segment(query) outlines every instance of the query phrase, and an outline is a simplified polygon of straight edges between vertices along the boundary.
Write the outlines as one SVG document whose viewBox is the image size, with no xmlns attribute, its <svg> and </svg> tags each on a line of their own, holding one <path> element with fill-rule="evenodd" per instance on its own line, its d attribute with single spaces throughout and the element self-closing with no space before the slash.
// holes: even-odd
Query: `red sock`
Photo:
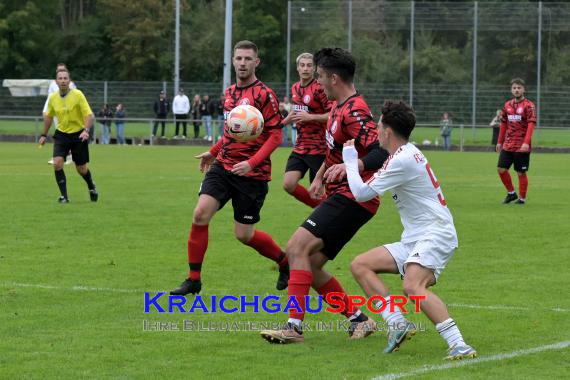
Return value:
<svg viewBox="0 0 570 380">
<path fill-rule="evenodd" d="M 519 198 L 525 199 L 526 197 L 528 185 L 528 178 L 526 174 L 527 173 L 523 173 L 518 175 L 519 183 Z"/>
<path fill-rule="evenodd" d="M 504 171 L 506 172 L 499 173 L 501 180 L 508 192 L 514 192 L 514 188 L 513 186 L 511 177 L 509 172 L 508 171 Z"/>
<path fill-rule="evenodd" d="M 255 230 L 253 235 L 251 239 L 245 244 L 253 248 L 257 251 L 262 255 L 276 262 L 281 266 L 285 266 L 288 262 L 285 254 L 269 234 L 259 230 Z"/>
<path fill-rule="evenodd" d="M 188 259 L 190 271 L 189 272 L 189 279 L 196 281 L 201 279 L 201 268 L 208 245 L 208 225 L 202 225 L 192 224 L 188 241 Z"/>
<path fill-rule="evenodd" d="M 342 293 L 343 295 L 342 299 L 345 305 L 345 309 L 341 312 L 344 316 L 348 318 L 358 311 L 358 309 L 356 306 L 352 306 L 350 311 L 348 308 L 349 301 L 348 296 L 340 283 L 336 279 L 334 276 L 328 282 L 316 290 L 318 294 L 322 296 L 324 301 L 326 295 L 331 292 Z"/>
<path fill-rule="evenodd" d="M 290 270 L 290 278 L 288 284 L 288 299 L 295 297 L 300 308 L 303 311 L 299 313 L 296 308 L 289 308 L 289 317 L 295 319 L 303 320 L 306 309 L 306 302 L 305 296 L 309 294 L 309 291 L 313 278 L 311 271 L 299 270 Z"/>
<path fill-rule="evenodd" d="M 305 204 L 312 208 L 314 208 L 319 205 L 322 201 L 321 199 L 312 199 L 307 189 L 301 185 L 297 184 L 297 185 L 291 194 L 293 196 L 300 201 Z"/>
</svg>

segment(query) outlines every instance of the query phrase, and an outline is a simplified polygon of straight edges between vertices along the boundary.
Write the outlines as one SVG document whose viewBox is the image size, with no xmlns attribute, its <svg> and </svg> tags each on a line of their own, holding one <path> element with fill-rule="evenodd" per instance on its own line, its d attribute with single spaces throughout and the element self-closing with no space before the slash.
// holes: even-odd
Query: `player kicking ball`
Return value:
<svg viewBox="0 0 570 380">
<path fill-rule="evenodd" d="M 385 102 L 378 126 L 378 137 L 381 146 L 389 152 L 390 156 L 379 171 L 365 183 L 362 179 L 358 169 L 358 153 L 352 140 L 345 142 L 343 150 L 343 161 L 345 162 L 350 190 L 357 201 L 364 202 L 390 191 L 399 211 L 404 230 L 401 237 L 401 241 L 374 248 L 356 257 L 350 266 L 353 275 L 368 297 L 379 295 L 389 300 L 390 291 L 376 274 L 381 273 L 401 274 L 403 278 L 403 292 L 409 296 L 427 296 L 421 303 L 421 309 L 435 325 L 438 332 L 446 341 L 449 347 L 447 359 L 454 360 L 477 357 L 477 352 L 465 342 L 454 320 L 450 317 L 443 301 L 428 289 L 434 285 L 458 246 L 457 236 L 452 217 L 438 182 L 426 158 L 408 139 L 416 123 L 414 111 L 405 103 Z M 400 310 L 396 308 L 391 314 L 387 306 L 381 314 L 388 326 L 406 326 L 389 331 L 385 353 L 390 353 L 399 349 L 400 345 L 414 334 L 413 327 L 406 322 Z M 378 309 L 383 306 L 379 300 Z"/>
</svg>

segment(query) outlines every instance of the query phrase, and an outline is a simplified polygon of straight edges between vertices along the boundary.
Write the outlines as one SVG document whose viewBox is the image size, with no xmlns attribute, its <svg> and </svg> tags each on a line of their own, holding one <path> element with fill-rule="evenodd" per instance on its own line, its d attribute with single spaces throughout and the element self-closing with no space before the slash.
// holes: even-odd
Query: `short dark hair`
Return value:
<svg viewBox="0 0 570 380">
<path fill-rule="evenodd" d="M 521 78 L 517 77 L 513 79 L 512 78 L 510 85 L 511 83 L 511 87 L 514 84 L 518 84 L 524 87 L 526 87 L 525 81 Z"/>
<path fill-rule="evenodd" d="M 249 49 L 253 50 L 257 55 L 258 51 L 258 48 L 256 44 L 251 41 L 247 40 L 243 40 L 238 42 L 237 42 L 234 47 L 234 52 L 238 49 Z"/>
<path fill-rule="evenodd" d="M 402 101 L 397 102 L 391 101 L 386 101 L 383 106 L 381 111 L 382 117 L 382 122 L 384 126 L 389 127 L 398 135 L 408 140 L 410 135 L 416 124 L 416 118 L 414 110 L 406 103 Z"/>
<path fill-rule="evenodd" d="M 353 82 L 356 66 L 354 59 L 349 51 L 339 48 L 324 48 L 315 53 L 314 58 L 316 66 L 320 67 L 329 74 L 337 74 L 344 82 L 351 83 Z"/>
<path fill-rule="evenodd" d="M 69 70 L 65 67 L 63 67 L 56 70 L 56 77 L 57 79 L 57 75 L 61 72 L 66 72 L 70 77 L 70 73 Z"/>
</svg>

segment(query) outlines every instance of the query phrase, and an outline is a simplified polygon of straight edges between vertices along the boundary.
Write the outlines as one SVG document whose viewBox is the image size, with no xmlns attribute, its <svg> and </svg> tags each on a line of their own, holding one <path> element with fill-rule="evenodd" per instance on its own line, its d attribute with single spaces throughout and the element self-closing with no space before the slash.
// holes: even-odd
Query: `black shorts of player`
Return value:
<svg viewBox="0 0 570 380">
<path fill-rule="evenodd" d="M 260 219 L 260 211 L 264 203 L 265 198 L 268 192 L 268 186 L 267 181 L 258 180 L 242 176 L 236 175 L 224 169 L 221 164 L 215 162 L 205 176 L 200 189 L 199 194 L 206 194 L 211 196 L 220 202 L 220 209 L 222 209 L 231 198 L 234 211 L 234 221 L 244 224 L 256 224 Z"/>
<path fill-rule="evenodd" d="M 356 201 L 339 194 L 333 194 L 317 207 L 301 226 L 310 232 L 316 237 L 322 239 L 324 243 L 324 247 L 322 251 L 330 260 L 334 259 L 348 241 L 349 242 L 359 229 L 373 217 L 373 214 L 360 205 Z"/>
<path fill-rule="evenodd" d="M 500 168 L 509 169 L 514 163 L 514 168 L 516 172 L 527 172 L 529 168 L 530 158 L 530 152 L 513 152 L 501 150 L 498 161 L 498 167 Z"/>
<path fill-rule="evenodd" d="M 301 172 L 301 177 L 302 179 L 309 169 L 309 178 L 311 183 L 321 166 L 325 158 L 325 155 L 304 155 L 293 152 L 289 157 L 287 163 L 285 172 L 296 171 Z"/>
<path fill-rule="evenodd" d="M 73 133 L 66 133 L 56 130 L 53 137 L 54 138 L 53 157 L 66 157 L 71 150 L 73 162 L 77 165 L 83 165 L 89 162 L 89 157 L 88 140 L 82 141 L 79 136 L 82 131 Z"/>
</svg>

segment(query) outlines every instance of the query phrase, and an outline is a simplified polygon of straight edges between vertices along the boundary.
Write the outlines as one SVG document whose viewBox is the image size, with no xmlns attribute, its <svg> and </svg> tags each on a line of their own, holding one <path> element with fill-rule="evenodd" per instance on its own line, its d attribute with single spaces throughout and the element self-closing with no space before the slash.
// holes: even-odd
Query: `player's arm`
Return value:
<svg viewBox="0 0 570 380">
<path fill-rule="evenodd" d="M 267 158 L 268 158 L 275 149 L 281 144 L 282 138 L 282 128 L 274 128 L 269 131 L 270 136 L 255 154 L 249 160 L 245 161 L 235 164 L 231 171 L 233 173 L 239 175 L 244 175 L 256 167 Z"/>
<path fill-rule="evenodd" d="M 310 185 L 309 192 L 311 198 L 316 199 L 321 199 L 324 194 L 323 178 L 326 168 L 326 162 L 324 161 L 319 169 Z"/>
<path fill-rule="evenodd" d="M 536 116 L 535 109 L 533 105 L 529 105 L 526 109 L 527 127 L 525 138 L 521 146 L 520 151 L 523 152 L 529 152 L 533 133 L 536 125 Z"/>
<path fill-rule="evenodd" d="M 291 116 L 291 120 L 296 123 L 316 122 L 321 123 L 326 123 L 328 119 L 329 115 L 329 113 L 328 112 L 324 114 L 314 114 L 306 112 L 300 111 L 302 112 L 291 112 L 291 114 L 287 117 Z"/>
<path fill-rule="evenodd" d="M 345 164 L 347 177 L 350 189 L 354 196 L 356 201 L 363 202 L 372 199 L 378 195 L 368 184 L 364 183 L 360 175 L 358 164 L 358 153 L 354 146 L 354 140 L 349 140 L 344 144 L 343 153 L 343 160 Z"/>
<path fill-rule="evenodd" d="M 44 145 L 46 141 L 47 137 L 47 134 L 51 126 L 53 119 L 53 117 L 51 116 L 46 112 L 43 117 L 44 121 L 44 129 L 38 141 L 39 145 Z"/>
</svg>

